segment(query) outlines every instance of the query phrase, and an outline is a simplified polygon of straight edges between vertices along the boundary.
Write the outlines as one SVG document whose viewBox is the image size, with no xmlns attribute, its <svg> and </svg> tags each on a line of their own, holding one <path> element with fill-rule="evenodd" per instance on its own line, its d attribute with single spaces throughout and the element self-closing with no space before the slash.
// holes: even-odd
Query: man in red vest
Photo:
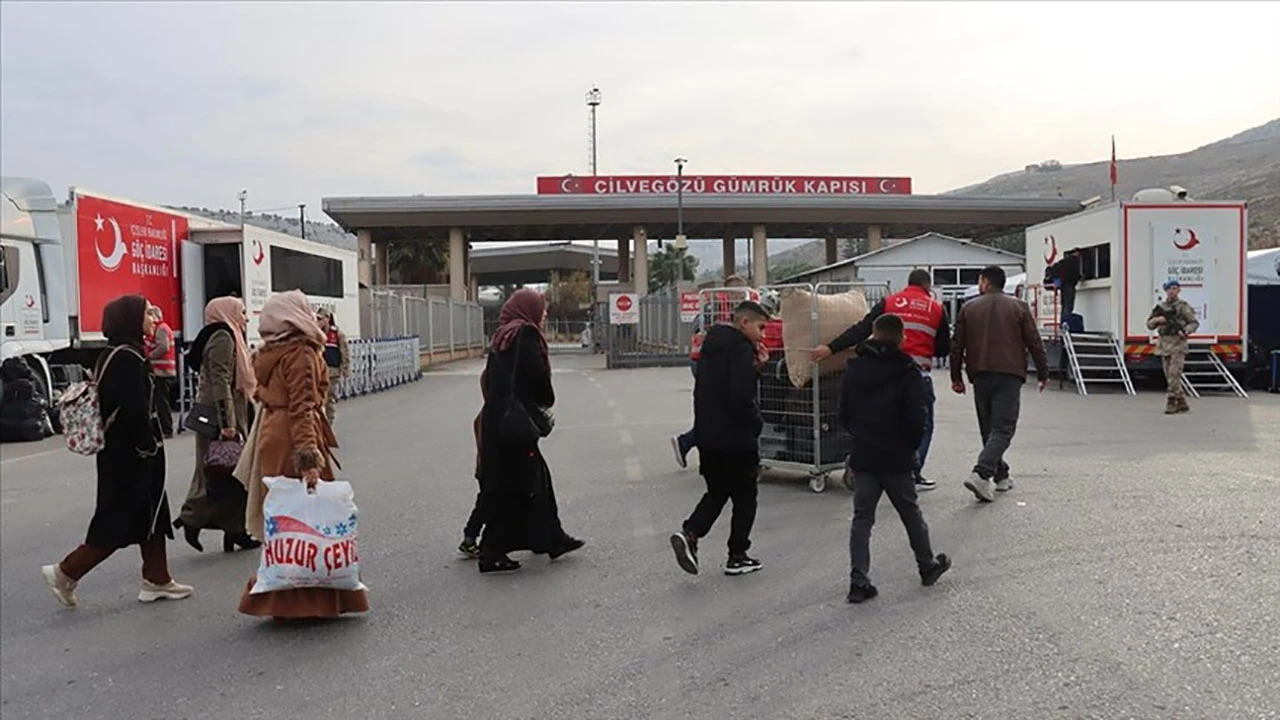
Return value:
<svg viewBox="0 0 1280 720">
<path fill-rule="evenodd" d="M 170 401 L 173 383 L 177 376 L 176 344 L 173 330 L 163 321 L 163 313 L 159 307 L 152 305 L 149 310 L 154 320 L 154 332 L 144 340 L 146 352 L 151 365 L 153 380 L 153 410 L 157 415 L 164 435 L 171 438 L 174 434 L 173 417 Z"/>
<path fill-rule="evenodd" d="M 931 276 L 928 270 L 916 269 L 909 274 L 907 288 L 888 296 L 874 305 L 867 316 L 839 336 L 828 345 L 819 346 L 811 353 L 813 362 L 820 362 L 834 354 L 858 345 L 871 336 L 874 321 L 885 313 L 902 317 L 905 331 L 901 349 L 918 364 L 925 380 L 925 397 L 927 402 L 925 432 L 917 452 L 917 464 L 914 476 L 917 489 L 921 491 L 934 489 L 937 484 L 923 477 L 922 472 L 931 442 L 934 426 L 934 407 L 936 397 L 930 373 L 934 357 L 946 357 L 950 350 L 950 323 L 945 308 L 931 293 Z"/>
</svg>

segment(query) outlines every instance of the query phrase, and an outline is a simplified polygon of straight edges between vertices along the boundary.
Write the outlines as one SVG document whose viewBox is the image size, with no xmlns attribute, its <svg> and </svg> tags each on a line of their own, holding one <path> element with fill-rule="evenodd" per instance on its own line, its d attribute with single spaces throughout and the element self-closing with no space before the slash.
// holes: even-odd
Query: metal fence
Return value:
<svg viewBox="0 0 1280 720">
<path fill-rule="evenodd" d="M 366 290 L 367 301 L 363 310 L 365 335 L 372 338 L 393 338 L 420 337 L 422 352 L 444 352 L 484 347 L 485 341 L 483 310 L 477 303 L 459 302 L 446 298 L 414 296 L 379 290 Z"/>
<path fill-rule="evenodd" d="M 607 368 L 673 367 L 687 363 L 693 324 L 681 322 L 679 293 L 673 289 L 666 289 L 640 298 L 638 304 L 638 322 L 634 324 L 608 324 L 606 328 Z"/>
</svg>

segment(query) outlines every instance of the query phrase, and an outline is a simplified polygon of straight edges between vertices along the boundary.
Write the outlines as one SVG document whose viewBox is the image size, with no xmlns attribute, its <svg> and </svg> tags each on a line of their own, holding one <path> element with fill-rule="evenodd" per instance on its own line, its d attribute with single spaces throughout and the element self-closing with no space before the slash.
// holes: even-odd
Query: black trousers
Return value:
<svg viewBox="0 0 1280 720">
<path fill-rule="evenodd" d="M 1015 434 L 1020 412 L 1020 401 L 1024 380 L 1017 376 L 1001 373 L 988 372 L 979 374 L 973 379 L 974 401 L 983 446 L 973 470 L 984 478 L 999 481 L 1009 476 L 1009 467 L 1004 460 L 1004 455 L 1007 451 Z"/>
<path fill-rule="evenodd" d="M 910 472 L 892 473 L 871 473 L 854 471 L 854 517 L 851 524 L 850 537 L 851 578 L 854 583 L 869 584 L 870 555 L 870 539 L 876 512 L 882 493 L 887 495 L 905 527 L 919 569 L 923 571 L 931 567 L 934 560 L 928 528 L 919 505 L 913 476 Z"/>
<path fill-rule="evenodd" d="M 162 432 L 167 436 L 174 433 L 174 421 L 170 398 L 171 388 L 175 378 L 155 375 L 153 379 L 153 395 L 152 399 L 153 409 L 159 420 Z"/>
<path fill-rule="evenodd" d="M 484 497 L 482 493 L 478 492 L 476 498 L 475 504 L 466 523 L 463 533 L 464 538 L 475 539 L 479 538 L 484 526 Z"/>
<path fill-rule="evenodd" d="M 699 448 L 700 470 L 708 489 L 682 527 L 685 533 L 695 538 L 705 537 L 710 531 L 727 503 L 732 500 L 733 504 L 728 548 L 730 555 L 744 553 L 751 547 L 750 536 L 757 510 L 757 484 L 759 472 L 759 456 L 753 452 L 748 454 Z"/>
<path fill-rule="evenodd" d="M 1068 316 L 1074 313 L 1076 294 L 1076 289 L 1074 285 L 1064 284 L 1061 288 L 1061 297 L 1060 322 L 1065 322 Z"/>
</svg>

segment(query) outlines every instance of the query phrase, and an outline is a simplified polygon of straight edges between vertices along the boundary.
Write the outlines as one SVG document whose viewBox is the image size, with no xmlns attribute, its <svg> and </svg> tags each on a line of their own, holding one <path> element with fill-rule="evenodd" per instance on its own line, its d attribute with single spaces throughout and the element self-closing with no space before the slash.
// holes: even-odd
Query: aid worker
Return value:
<svg viewBox="0 0 1280 720">
<path fill-rule="evenodd" d="M 922 476 L 933 433 L 936 396 L 931 377 L 934 357 L 947 357 L 950 349 L 950 322 L 944 306 L 931 293 L 931 277 L 928 270 L 916 269 L 909 274 L 907 287 L 876 303 L 865 318 L 845 331 L 828 345 L 821 345 L 813 351 L 811 359 L 816 363 L 844 350 L 857 346 L 871 336 L 873 322 L 880 316 L 887 313 L 902 317 L 905 330 L 902 350 L 916 362 L 924 376 L 927 405 L 925 430 L 917 455 L 917 463 L 914 476 L 917 489 L 922 491 L 935 489 L 936 484 Z"/>
<path fill-rule="evenodd" d="M 336 417 L 336 403 L 338 398 L 340 381 L 351 375 L 351 357 L 349 345 L 346 335 L 339 329 L 331 309 L 321 308 L 317 311 L 316 320 L 325 335 L 324 359 L 330 375 L 329 393 L 326 401 L 325 414 L 331 425 Z"/>
<path fill-rule="evenodd" d="M 154 321 L 154 332 L 144 338 L 144 345 L 153 376 L 153 410 L 159 421 L 164 437 L 170 438 L 174 437 L 174 426 L 172 409 L 170 403 L 172 388 L 178 374 L 177 369 L 176 342 L 174 332 L 164 320 L 162 309 L 152 304 L 147 311 Z"/>
</svg>

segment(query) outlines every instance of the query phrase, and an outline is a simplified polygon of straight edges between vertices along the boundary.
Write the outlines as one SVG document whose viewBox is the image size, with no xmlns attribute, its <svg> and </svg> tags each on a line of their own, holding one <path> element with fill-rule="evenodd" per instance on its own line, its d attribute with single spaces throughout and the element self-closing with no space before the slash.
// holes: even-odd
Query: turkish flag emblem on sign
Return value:
<svg viewBox="0 0 1280 720">
<path fill-rule="evenodd" d="M 181 244 L 188 239 L 189 228 L 185 217 L 91 196 L 78 196 L 76 200 L 77 249 L 80 299 L 80 328 L 87 333 L 101 333 L 103 310 L 108 303 L 123 295 L 140 294 L 162 310 L 166 323 L 178 333 L 182 328 L 180 264 Z"/>
</svg>

